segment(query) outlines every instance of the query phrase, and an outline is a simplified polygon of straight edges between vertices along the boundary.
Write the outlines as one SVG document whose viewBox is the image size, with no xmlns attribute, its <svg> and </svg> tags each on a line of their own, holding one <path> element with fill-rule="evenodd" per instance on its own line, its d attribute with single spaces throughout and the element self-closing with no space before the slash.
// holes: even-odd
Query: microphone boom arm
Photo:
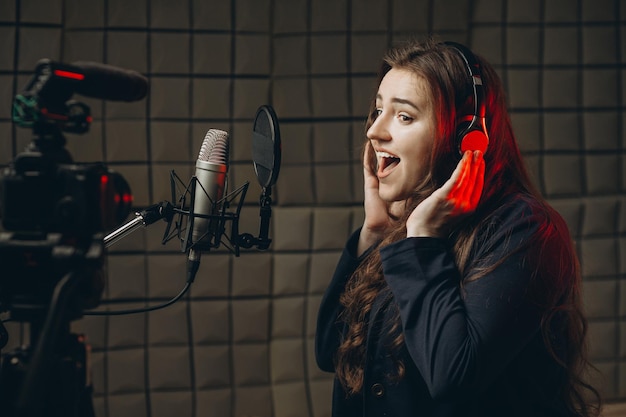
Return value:
<svg viewBox="0 0 626 417">
<path fill-rule="evenodd" d="M 140 212 L 135 213 L 136 217 L 104 237 L 104 241 L 105 247 L 109 247 L 131 233 L 141 227 L 145 227 L 161 219 L 164 219 L 170 223 L 173 217 L 174 209 L 173 205 L 167 201 L 162 201 L 162 202 L 152 205 Z"/>
</svg>

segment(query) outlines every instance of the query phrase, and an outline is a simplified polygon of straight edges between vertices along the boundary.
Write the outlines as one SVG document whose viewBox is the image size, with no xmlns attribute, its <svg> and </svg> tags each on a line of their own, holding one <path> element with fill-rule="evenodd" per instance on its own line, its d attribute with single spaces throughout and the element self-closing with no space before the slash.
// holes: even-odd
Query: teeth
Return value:
<svg viewBox="0 0 626 417">
<path fill-rule="evenodd" d="M 386 152 L 380 151 L 376 153 L 379 158 L 397 158 L 397 157 L 393 155 Z"/>
</svg>

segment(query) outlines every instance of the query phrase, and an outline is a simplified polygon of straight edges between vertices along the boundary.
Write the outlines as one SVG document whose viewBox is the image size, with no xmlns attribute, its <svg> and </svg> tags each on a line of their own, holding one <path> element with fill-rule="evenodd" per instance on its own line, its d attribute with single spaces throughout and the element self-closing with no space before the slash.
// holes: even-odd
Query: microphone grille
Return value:
<svg viewBox="0 0 626 417">
<path fill-rule="evenodd" d="M 220 164 L 227 165 L 228 163 L 229 143 L 228 142 L 229 136 L 227 132 L 219 129 L 210 129 L 206 134 L 199 153 L 198 160 L 216 164 Z"/>
</svg>

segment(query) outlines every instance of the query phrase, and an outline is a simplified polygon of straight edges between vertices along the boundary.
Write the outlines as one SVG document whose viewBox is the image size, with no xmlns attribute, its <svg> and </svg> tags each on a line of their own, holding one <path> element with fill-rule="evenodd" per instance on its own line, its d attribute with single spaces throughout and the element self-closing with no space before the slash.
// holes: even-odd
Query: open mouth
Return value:
<svg viewBox="0 0 626 417">
<path fill-rule="evenodd" d="M 378 151 L 380 152 L 376 152 L 377 156 L 378 164 L 378 173 L 379 175 L 388 173 L 390 171 L 400 162 L 400 158 L 394 155 L 390 154 L 386 152 Z"/>
</svg>

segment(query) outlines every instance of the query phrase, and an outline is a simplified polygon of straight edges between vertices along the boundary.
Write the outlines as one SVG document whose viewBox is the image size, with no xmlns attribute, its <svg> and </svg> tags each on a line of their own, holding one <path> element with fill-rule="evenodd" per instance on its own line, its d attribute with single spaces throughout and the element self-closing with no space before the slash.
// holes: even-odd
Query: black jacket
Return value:
<svg viewBox="0 0 626 417">
<path fill-rule="evenodd" d="M 446 241 L 434 238 L 408 238 L 379 249 L 385 278 L 390 291 L 382 292 L 376 300 L 369 317 L 364 385 L 361 395 L 348 397 L 336 379 L 333 391 L 333 417 L 380 416 L 398 417 L 435 416 L 526 417 L 569 416 L 559 394 L 564 382 L 564 373 L 549 354 L 543 342 L 540 325 L 543 312 L 530 291 L 532 279 L 551 279 L 542 275 L 542 263 L 559 262 L 550 255 L 559 252 L 559 241 L 527 245 L 529 237 L 545 229 L 547 220 L 542 210 L 529 199 L 519 197 L 500 207 L 482 232 L 472 258 L 487 265 L 505 259 L 494 270 L 480 279 L 459 285 L 461 277 Z M 315 348 L 318 366 L 325 371 L 334 372 L 334 358 L 345 328 L 339 317 L 342 307 L 338 301 L 346 282 L 363 259 L 354 257 L 359 234 L 358 230 L 348 242 L 319 308 Z M 400 354 L 406 368 L 405 377 L 399 380 L 393 378 L 396 366 L 387 349 L 386 332 L 394 310 L 399 309 L 406 344 Z M 564 341 L 563 336 L 555 333 L 555 345 Z M 537 268 L 540 274 L 532 278 Z"/>
</svg>

